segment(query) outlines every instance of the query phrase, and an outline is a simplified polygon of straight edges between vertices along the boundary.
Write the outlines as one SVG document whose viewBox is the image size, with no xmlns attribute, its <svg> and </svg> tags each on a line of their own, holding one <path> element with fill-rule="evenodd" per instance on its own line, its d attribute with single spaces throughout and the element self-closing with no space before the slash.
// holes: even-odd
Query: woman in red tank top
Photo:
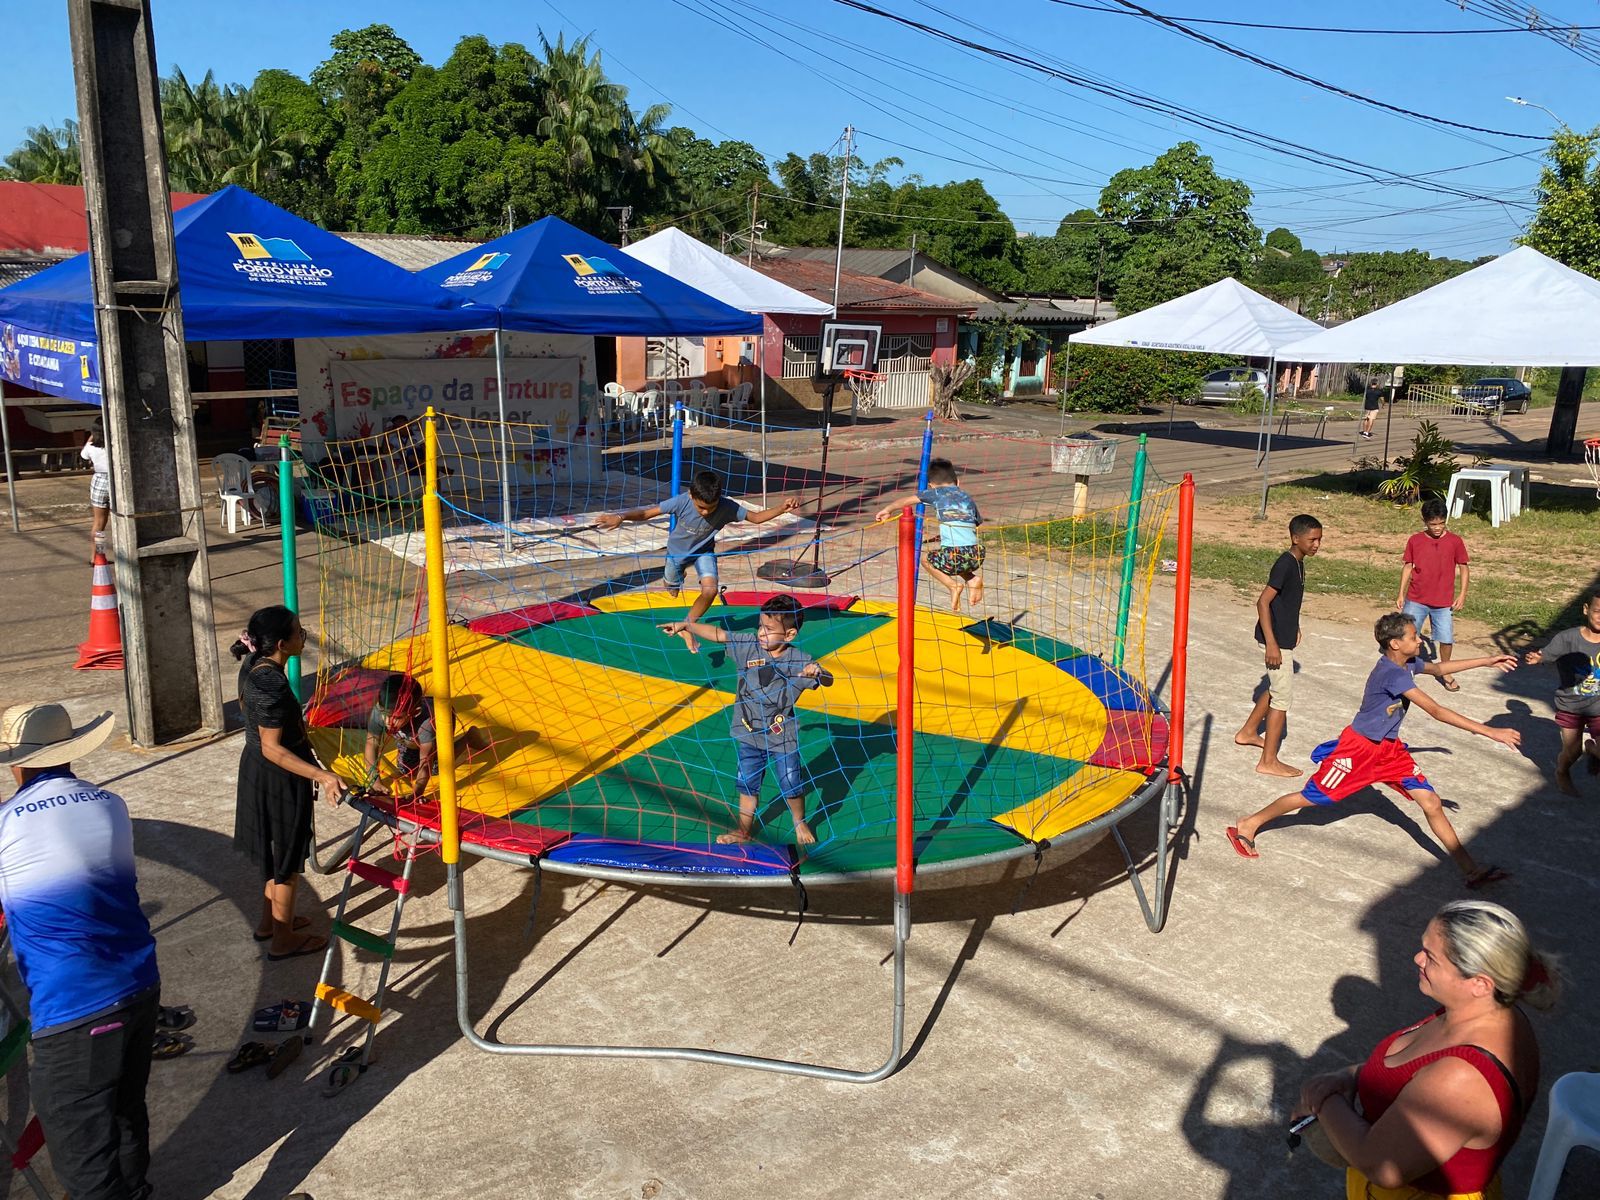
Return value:
<svg viewBox="0 0 1600 1200">
<path fill-rule="evenodd" d="M 1533 950 L 1522 923 L 1504 907 L 1485 901 L 1460 901 L 1444 906 L 1428 925 L 1416 961 L 1420 990 L 1440 1006 L 1432 1015 L 1383 1039 L 1365 1063 L 1311 1079 L 1303 1089 L 1296 1117 L 1314 1113 L 1329 1141 L 1347 1161 L 1346 1200 L 1499 1200 L 1499 1167 L 1514 1144 L 1539 1082 L 1539 1055 L 1535 1037 L 1518 1001 L 1546 1009 L 1556 998 L 1552 970 L 1545 957 Z"/>
</svg>

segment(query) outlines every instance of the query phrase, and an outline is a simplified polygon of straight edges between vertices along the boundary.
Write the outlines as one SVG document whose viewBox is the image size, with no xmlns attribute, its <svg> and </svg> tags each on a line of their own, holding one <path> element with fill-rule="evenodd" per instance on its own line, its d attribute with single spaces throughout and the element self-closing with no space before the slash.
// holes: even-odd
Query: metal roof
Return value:
<svg viewBox="0 0 1600 1200">
<path fill-rule="evenodd" d="M 431 235 L 355 232 L 337 234 L 343 239 L 358 247 L 407 270 L 415 272 L 432 266 L 477 247 L 483 243 L 467 239 L 451 238 Z"/>
<path fill-rule="evenodd" d="M 841 312 L 901 311 L 912 312 L 970 313 L 977 307 L 970 302 L 949 299 L 913 287 L 843 268 L 839 276 L 838 306 Z M 753 268 L 799 291 L 831 303 L 834 295 L 834 265 L 832 261 L 787 258 L 755 259 Z"/>
</svg>

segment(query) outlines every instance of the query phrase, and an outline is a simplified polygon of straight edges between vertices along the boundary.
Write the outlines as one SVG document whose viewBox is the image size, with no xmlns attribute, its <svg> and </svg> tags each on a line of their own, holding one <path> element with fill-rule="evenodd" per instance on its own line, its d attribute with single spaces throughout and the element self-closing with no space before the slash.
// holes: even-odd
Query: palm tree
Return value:
<svg viewBox="0 0 1600 1200">
<path fill-rule="evenodd" d="M 586 37 L 566 46 L 563 34 L 553 46 L 541 32 L 540 38 L 544 61 L 535 69 L 534 82 L 539 92 L 539 106 L 543 114 L 537 126 L 538 136 L 554 144 L 562 156 L 566 186 L 572 200 L 574 213 L 588 225 L 597 222 L 627 160 L 624 131 L 631 118 L 626 105 L 626 89 L 606 80 L 598 51 L 590 58 Z"/>
<path fill-rule="evenodd" d="M 29 128 L 23 144 L 4 160 L 7 170 L 17 179 L 25 182 L 82 185 L 82 172 L 77 122 L 68 119 L 58 128 L 40 126 Z"/>
<path fill-rule="evenodd" d="M 241 185 L 258 192 L 266 179 L 293 170 L 298 159 L 295 150 L 304 140 L 298 132 L 284 133 L 278 129 L 273 111 L 256 101 L 252 93 L 242 87 L 228 89 L 223 112 L 228 140 L 217 164 L 222 167 L 220 182 Z"/>
</svg>

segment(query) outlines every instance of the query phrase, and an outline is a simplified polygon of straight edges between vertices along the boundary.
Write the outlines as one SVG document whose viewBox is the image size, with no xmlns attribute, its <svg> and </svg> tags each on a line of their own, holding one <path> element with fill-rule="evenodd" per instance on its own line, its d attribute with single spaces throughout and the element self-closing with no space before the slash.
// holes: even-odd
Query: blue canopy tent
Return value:
<svg viewBox="0 0 1600 1200">
<path fill-rule="evenodd" d="M 175 213 L 173 219 L 185 337 L 197 341 L 328 337 L 484 329 L 492 324 L 483 312 L 469 312 L 458 297 L 238 187 L 231 186 Z M 3 383 L 8 380 L 38 391 L 87 403 L 100 404 L 100 376 L 89 255 L 85 253 L 0 290 L 0 427 L 3 423 Z"/>
<path fill-rule="evenodd" d="M 496 364 L 502 398 L 504 363 L 502 334 L 504 330 L 607 336 L 698 336 L 759 332 L 763 317 L 730 306 L 614 248 L 553 215 L 509 233 L 468 252 L 418 272 L 417 277 L 457 295 L 468 303 L 467 312 L 495 311 L 495 329 Z M 505 524 L 510 525 L 510 493 L 503 487 Z"/>
</svg>

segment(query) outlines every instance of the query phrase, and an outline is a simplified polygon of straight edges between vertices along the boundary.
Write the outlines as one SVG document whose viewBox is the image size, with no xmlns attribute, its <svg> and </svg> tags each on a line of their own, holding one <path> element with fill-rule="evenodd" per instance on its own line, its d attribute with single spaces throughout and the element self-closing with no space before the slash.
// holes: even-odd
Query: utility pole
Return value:
<svg viewBox="0 0 1600 1200">
<path fill-rule="evenodd" d="M 608 206 L 606 212 L 615 212 L 619 214 L 619 225 L 620 245 L 624 247 L 628 245 L 629 224 L 633 210 L 632 206 Z"/>
<path fill-rule="evenodd" d="M 514 211 L 512 203 L 508 202 L 506 208 L 506 232 L 508 234 L 514 231 Z"/>
<path fill-rule="evenodd" d="M 848 190 L 848 174 L 851 164 L 853 137 L 853 127 L 847 125 L 843 133 L 844 150 L 841 180 L 841 194 L 836 255 L 836 264 L 833 293 L 833 318 L 838 319 L 838 299 L 842 269 L 842 257 L 844 234 L 846 205 Z"/>
<path fill-rule="evenodd" d="M 113 504 L 110 522 L 121 611 L 130 730 L 134 742 L 149 747 L 224 726 L 198 464 L 194 435 L 149 0 L 68 0 L 102 385 L 102 405 L 111 463 Z"/>
<path fill-rule="evenodd" d="M 1091 316 L 1091 323 L 1097 323 L 1103 272 L 1104 258 L 1104 240 L 1103 231 L 1097 235 L 1098 253 L 1096 275 L 1094 289 L 1094 297 Z"/>
<path fill-rule="evenodd" d="M 908 265 L 907 286 L 911 287 L 915 286 L 915 277 L 916 269 L 915 265 L 916 247 L 918 233 L 914 231 L 911 236 L 909 264 Z"/>
</svg>

